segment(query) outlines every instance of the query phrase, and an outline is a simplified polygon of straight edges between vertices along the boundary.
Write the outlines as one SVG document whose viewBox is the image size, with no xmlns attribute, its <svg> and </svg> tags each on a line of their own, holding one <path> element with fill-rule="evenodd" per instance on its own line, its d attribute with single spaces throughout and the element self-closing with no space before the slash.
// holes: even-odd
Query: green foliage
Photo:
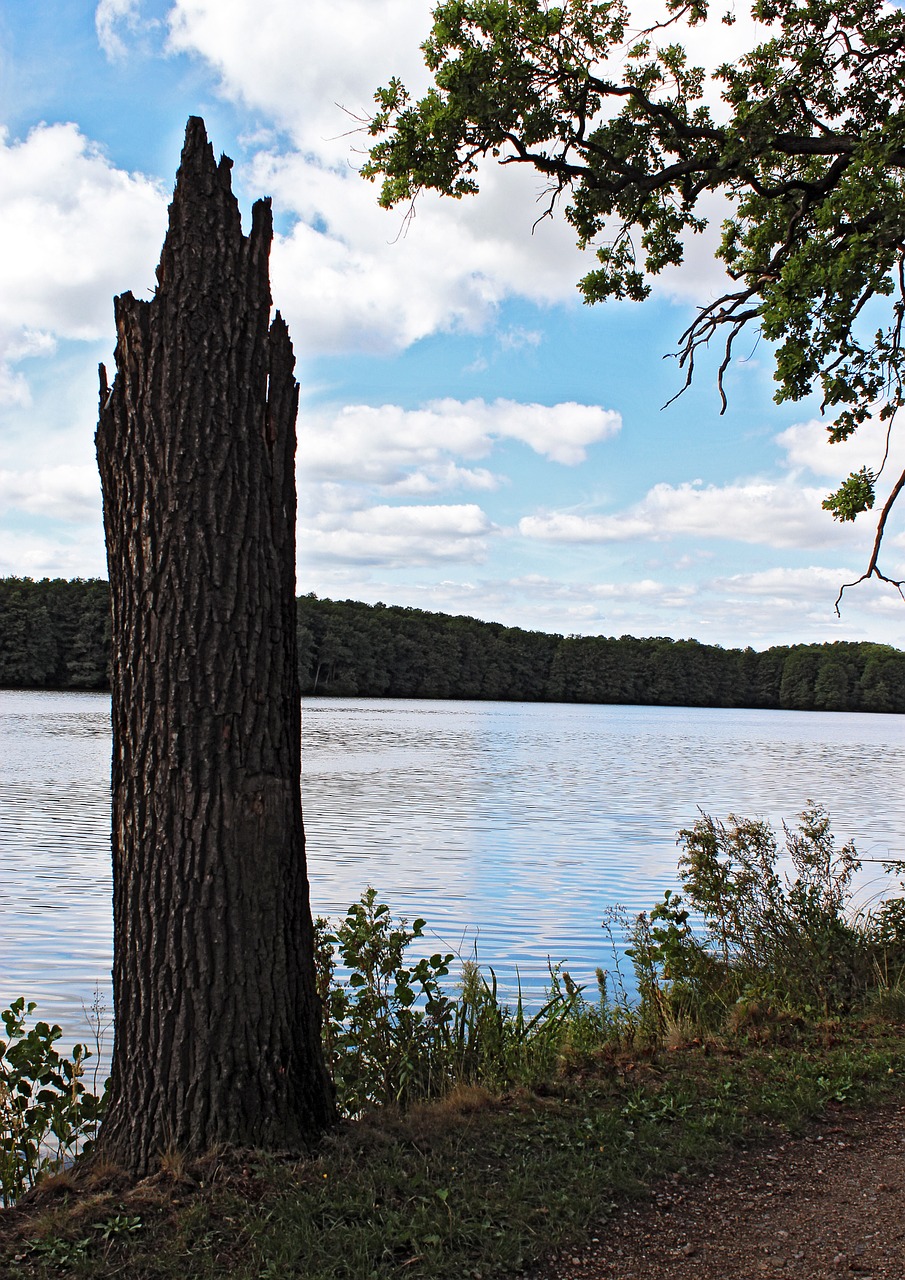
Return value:
<svg viewBox="0 0 905 1280">
<path fill-rule="evenodd" d="M 830 1045 L 824 1030 L 805 1035 L 799 1044 L 742 1045 L 730 1055 L 691 1048 L 655 1057 L 621 1055 L 561 1078 L 537 1094 L 525 1088 L 496 1099 L 465 1091 L 439 1105 L 386 1113 L 341 1126 L 307 1157 L 296 1161 L 243 1151 L 216 1155 L 189 1165 L 184 1178 L 124 1192 L 120 1183 L 47 1207 L 29 1206 L 0 1240 L 0 1274 L 22 1280 L 123 1280 L 208 1280 L 228 1273 L 232 1280 L 400 1280 L 471 1280 L 543 1270 L 553 1249 L 573 1252 L 660 1179 L 671 1178 L 679 1197 L 686 1179 L 731 1166 L 734 1151 L 832 1116 L 833 1127 L 844 1124 L 838 1099 L 861 1111 L 899 1102 L 905 1053 L 901 1029 L 854 1020 L 835 1026 Z M 103 1224 L 141 1216 L 143 1222 L 101 1246 Z"/>
<path fill-rule="evenodd" d="M 302 672 L 302 691 L 337 695 L 565 701 L 664 705 L 729 706 L 800 709 L 905 711 L 905 654 L 888 646 L 863 642 L 777 647 L 761 652 L 723 648 L 685 640 L 544 635 L 467 618 L 428 613 L 415 609 L 304 597 L 298 601 L 298 616 L 308 658 Z"/>
<path fill-rule="evenodd" d="M 46 1264 L 56 1268 L 94 1267 L 98 1261 L 98 1255 L 105 1256 L 114 1246 L 126 1243 L 144 1227 L 140 1216 L 117 1213 L 102 1221 L 92 1224 L 90 1234 L 73 1239 L 52 1235 L 31 1241 L 22 1255 L 22 1259 Z"/>
<path fill-rule="evenodd" d="M 876 475 L 868 468 L 863 466 L 859 472 L 850 474 L 840 487 L 826 498 L 822 503 L 823 509 L 831 511 L 834 517 L 841 521 L 854 521 L 859 513 L 873 508 L 875 500 L 875 487 Z"/>
<path fill-rule="evenodd" d="M 561 965 L 547 962 L 549 979 L 540 1008 L 532 1013 L 527 1008 L 519 980 L 514 1008 L 500 1001 L 496 972 L 491 968 L 489 982 L 474 960 L 463 962 L 460 992 L 454 1004 L 447 1047 L 454 1081 L 498 1090 L 548 1079 L 555 1075 L 559 1065 L 573 1052 L 599 1045 L 604 1021 L 601 1011 L 586 1003 L 582 988 Z"/>
<path fill-rule="evenodd" d="M 474 961 L 464 961 L 458 989 L 446 984 L 454 954 L 438 952 L 414 961 L 408 957 L 409 946 L 423 937 L 425 920 L 393 920 L 388 906 L 378 901 L 376 890 L 368 888 L 334 932 L 322 917 L 315 922 L 315 950 L 319 993 L 324 1007 L 323 1036 L 326 1059 L 333 1075 L 340 1111 L 355 1116 L 373 1107 L 390 1104 L 407 1105 L 418 1100 L 442 1096 L 458 1083 L 500 1088 L 549 1075 L 566 1046 L 587 1035 L 596 1018 L 567 972 L 551 964 L 549 986 L 539 1011 L 528 1013 L 520 987 L 514 1009 L 501 1002 L 493 970 L 488 981 Z"/>
<path fill-rule="evenodd" d="M 370 887 L 333 929 L 323 918 L 315 921 L 315 955 L 324 1047 L 342 1115 L 355 1117 L 384 1106 L 404 1108 L 469 1087 L 489 1093 L 554 1084 L 570 1066 L 614 1055 L 684 1045 L 698 1034 L 749 1032 L 795 1015 L 818 1019 L 868 1005 L 880 1016 L 899 1018 L 905 999 L 905 898 L 891 894 L 869 917 L 850 914 L 851 884 L 860 864 L 853 843 L 837 848 L 825 810 L 811 805 L 784 837 L 792 876 L 781 873 L 776 835 L 764 822 L 730 817 L 726 824 L 705 814 L 680 836 L 682 895 L 667 890 L 661 901 L 632 920 L 616 907 L 603 920 L 615 962 L 611 974 L 598 969 L 599 999 L 592 1004 L 562 965 L 550 964 L 548 984 L 539 1008 L 528 1008 L 519 982 L 513 1006 L 501 1000 L 495 971 L 484 974 L 475 960 L 464 960 L 457 984 L 451 976 L 454 953 L 410 954 L 424 938 L 425 920 L 396 920 Z M 55 1049 L 61 1030 L 40 1021 L 27 1030 L 26 1020 L 36 1007 L 20 999 L 1 1015 L 7 1037 L 0 1041 L 0 1198 L 9 1205 L 44 1172 L 59 1169 L 90 1146 L 105 1104 L 83 1086 L 86 1049 L 78 1044 L 68 1060 Z M 673 1120 L 684 1114 L 679 1100 L 665 1097 L 628 1106 L 632 1124 Z M 105 1244 L 139 1224 L 116 1218 L 95 1228 Z M 635 974 L 635 993 L 629 995 L 619 967 L 623 939 Z M 95 1235 L 58 1245 L 87 1255 Z M 891 862 L 886 870 L 902 875 L 905 864 Z"/>
<path fill-rule="evenodd" d="M 422 50 L 434 85 L 415 103 L 397 78 L 377 92 L 365 178 L 380 181 L 383 206 L 412 200 L 426 187 L 457 198 L 478 191 L 482 159 L 532 166 L 548 183 L 547 215 L 561 203 L 581 247 L 593 250 L 598 264 L 579 282 L 586 301 L 648 297 L 653 276 L 683 261 L 686 237 L 705 228 L 707 199 L 717 194 L 730 205 L 718 251 L 732 281 L 724 294 L 701 308 L 679 342 L 678 359 L 690 383 L 697 353 L 717 334 L 725 337 L 720 386 L 739 334 L 752 324 L 775 346 L 776 399 L 798 401 L 817 388 L 834 417 L 829 438 L 845 440 L 874 412 L 889 421 L 903 401 L 905 286 L 905 11 L 882 0 L 754 0 L 751 9 L 761 40 L 740 60 L 708 72 L 691 64 L 676 36 L 684 27 L 721 20 L 707 1 L 668 4 L 669 20 L 648 31 L 623 0 L 569 0 L 550 8 L 539 0 L 440 0 Z M 830 511 L 847 520 L 870 507 L 873 489 L 865 469 L 828 500 Z M 869 571 L 879 574 L 874 553 Z"/>
<path fill-rule="evenodd" d="M 378 902 L 375 889 L 368 888 L 358 903 L 353 903 L 335 933 L 330 933 L 327 920 L 316 921 L 316 952 L 319 974 L 319 989 L 325 1004 L 324 1041 L 342 1110 L 356 1115 L 371 1104 L 404 1103 L 441 1091 L 447 1080 L 436 1080 L 438 1053 L 451 1012 L 451 1002 L 439 985 L 448 972 L 454 955 L 437 953 L 410 964 L 405 956 L 410 944 L 423 936 L 425 921 L 417 918 L 409 929 L 405 919 L 394 923 L 387 905 Z M 348 974 L 341 980 L 336 979 L 334 947 Z"/>
<path fill-rule="evenodd" d="M 785 828 L 785 852 L 793 874 L 783 875 L 775 833 L 762 821 L 731 818 L 725 824 L 705 814 L 679 837 L 685 849 L 678 863 L 683 895 L 668 890 L 652 910 L 630 919 L 621 908 L 612 908 L 603 919 L 615 968 L 598 972 L 599 1001 L 592 1004 L 562 966 L 550 964 L 548 988 L 537 1011 L 527 1010 L 520 984 L 513 1008 L 501 1001 L 495 971 L 486 977 L 474 959 L 463 962 L 457 987 L 448 980 L 454 955 L 440 952 L 417 960 L 408 958 L 411 944 L 423 938 L 425 920 L 397 921 L 370 887 L 333 933 L 325 919 L 315 922 L 318 988 L 324 1008 L 323 1038 L 341 1112 L 355 1117 L 375 1107 L 441 1097 L 457 1086 L 477 1086 L 494 1092 L 556 1079 L 566 1064 L 624 1047 L 679 1045 L 702 1033 L 743 1031 L 795 1015 L 821 1019 L 873 1000 L 875 1009 L 891 1008 L 905 967 L 905 901 L 892 895 L 870 917 L 851 916 L 851 882 L 860 865 L 853 843 L 837 848 L 825 810 L 810 805 L 794 829 Z M 629 995 L 619 964 L 623 942 L 635 976 L 634 991 Z"/>
<path fill-rule="evenodd" d="M 408 1275 L 426 1280 L 519 1272 L 553 1247 L 574 1244 L 606 1218 L 615 1202 L 658 1178 L 705 1169 L 732 1143 L 799 1129 L 829 1107 L 892 1098 L 905 1070 L 901 1027 L 903 987 L 883 985 L 879 959 L 905 955 L 902 898 L 892 898 L 860 929 L 878 985 L 871 1018 L 811 1019 L 783 1019 L 767 998 L 738 998 L 748 933 L 765 934 L 763 903 L 781 898 L 814 938 L 844 913 L 856 856 L 851 845 L 837 850 L 823 812 L 812 807 L 785 839 L 796 877 L 785 882 L 776 870 L 776 838 L 759 823 L 702 819 L 685 835 L 684 900 L 672 892 L 633 925 L 617 910 L 604 921 L 612 942 L 628 933 L 641 999 L 630 1000 L 617 976 L 598 974 L 602 1001 L 592 1007 L 565 971 L 552 965 L 546 1000 L 536 1013 L 501 1003 L 492 969 L 487 980 L 471 960 L 454 986 L 447 952 L 412 960 L 408 952 L 424 938 L 425 921 L 399 922 L 369 889 L 333 931 L 322 920 L 317 927 L 319 992 L 325 1004 L 324 1040 L 334 1065 L 343 1110 L 363 1122 L 339 1127 L 305 1160 L 220 1150 L 181 1167 L 167 1211 L 148 1214 L 147 1184 L 124 1196 L 120 1182 L 56 1204 L 52 1213 L 25 1209 L 18 1229 L 0 1244 L 0 1272 L 40 1278 L 62 1271 L 77 1277 L 217 1275 L 227 1263 L 237 1277 L 300 1275 L 321 1280 Z M 702 999 L 719 1015 L 720 1044 L 731 1038 L 731 1054 L 700 1042 Z M 753 872 L 777 876 L 759 907 Z M 368 1115 L 382 1104 L 421 1102 L 440 1097 L 437 1106 L 385 1106 L 380 1116 Z M 28 1010 L 19 1000 L 5 1016 L 17 1028 Z M 166 1178 L 156 1179 L 154 1197 L 165 1195 Z M 389 1046 L 391 1071 L 376 1059 Z M 905 863 L 890 863 L 889 872 L 905 875 Z M 695 917 L 704 906 L 709 933 Z M 779 992 L 773 980 L 756 989 Z"/>
<path fill-rule="evenodd" d="M 85 1062 L 91 1055 L 82 1044 L 75 1044 L 71 1058 L 62 1057 L 54 1046 L 62 1034 L 60 1028 L 40 1021 L 28 1029 L 25 1022 L 37 1006 L 21 997 L 0 1013 L 6 1039 L 0 1039 L 0 1204 L 9 1205 L 34 1184 L 40 1173 L 59 1170 L 94 1140 L 105 1100 L 87 1092 L 83 1080 Z"/>
<path fill-rule="evenodd" d="M 110 639 L 108 584 L 101 580 L 42 580 L 35 582 L 27 578 L 0 578 L 0 688 L 61 688 L 100 689 L 108 686 Z"/>
<path fill-rule="evenodd" d="M 690 914 L 679 895 L 667 889 L 663 898 L 649 913 L 641 912 L 626 931 L 631 945 L 625 950 L 634 967 L 639 997 L 638 1031 L 656 1044 L 670 1039 L 685 1023 L 697 1026 L 713 1021 L 715 1012 L 723 1013 L 714 958 L 696 937 L 690 924 Z"/>
<path fill-rule="evenodd" d="M 684 898 L 668 892 L 652 912 L 636 921 L 630 953 L 635 965 L 642 1005 L 661 1036 L 667 1019 L 684 1015 L 714 1030 L 728 1021 L 757 1020 L 770 1009 L 824 1017 L 849 1009 L 879 987 L 887 987 L 891 965 L 899 974 L 905 962 L 905 905 L 900 897 L 891 897 L 871 916 L 856 916 L 851 909 L 851 885 L 860 864 L 854 844 L 836 845 L 827 812 L 813 804 L 801 814 L 796 829 L 785 828 L 785 855 L 792 867 L 791 875 L 782 874 L 776 834 L 765 822 L 730 816 L 727 824 L 705 814 L 679 837 L 685 849 L 678 863 Z"/>
<path fill-rule="evenodd" d="M 297 600 L 299 675 L 303 694 L 509 700 L 905 712 L 905 654 L 889 646 L 866 642 L 774 647 L 761 653 L 666 638 L 560 636 L 403 607 L 328 600 L 306 595 Z M 109 660 L 106 582 L 30 582 L 24 579 L 0 579 L 0 688 L 98 688 L 105 684 Z M 50 657 L 47 667 L 35 661 L 36 636 Z"/>
</svg>

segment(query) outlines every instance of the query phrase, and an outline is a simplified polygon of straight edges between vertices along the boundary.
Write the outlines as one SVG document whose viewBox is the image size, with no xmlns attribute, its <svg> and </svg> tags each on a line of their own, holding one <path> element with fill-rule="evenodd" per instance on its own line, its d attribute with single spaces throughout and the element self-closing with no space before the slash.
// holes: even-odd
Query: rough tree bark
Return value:
<svg viewBox="0 0 905 1280">
<path fill-rule="evenodd" d="M 251 233 L 244 237 L 226 156 L 216 163 L 201 119 L 191 118 L 188 128 L 152 301 L 125 294 L 115 300 L 116 376 L 110 391 L 102 365 L 97 449 L 103 492 L 112 617 L 114 1004 L 116 1023 L 110 1103 L 98 1143 L 103 1154 L 138 1175 L 149 1171 L 168 1147 L 197 1152 L 219 1143 L 286 1149 L 322 1131 L 332 1118 L 331 1092 L 321 1053 L 300 795 L 300 710 L 295 631 L 295 425 L 298 397 L 289 332 L 278 312 L 271 326 L 268 261 L 273 228 L 269 200 L 254 204 Z"/>
</svg>

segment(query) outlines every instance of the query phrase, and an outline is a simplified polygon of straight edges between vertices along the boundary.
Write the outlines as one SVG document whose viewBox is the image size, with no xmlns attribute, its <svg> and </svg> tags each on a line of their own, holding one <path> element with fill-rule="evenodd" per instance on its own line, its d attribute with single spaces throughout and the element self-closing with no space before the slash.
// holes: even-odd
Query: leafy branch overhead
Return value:
<svg viewBox="0 0 905 1280">
<path fill-rule="evenodd" d="M 735 19 L 711 13 L 708 0 L 666 0 L 663 21 L 644 28 L 621 0 L 570 0 L 556 8 L 535 0 L 442 0 L 423 50 L 434 84 L 417 102 L 397 78 L 378 91 L 369 130 L 374 140 L 363 176 L 382 181 L 380 202 L 388 208 L 429 188 L 457 198 L 478 192 L 480 159 L 530 165 L 548 180 L 545 216 L 562 204 L 582 248 L 593 250 L 597 263 L 579 283 L 586 302 L 649 296 L 652 276 L 683 259 L 683 238 L 706 227 L 706 196 L 721 195 L 730 205 L 717 252 L 732 283 L 722 296 L 702 307 L 681 337 L 676 354 L 689 386 L 699 350 L 718 335 L 723 343 L 718 388 L 725 411 L 723 380 L 740 333 L 751 325 L 775 346 L 776 401 L 796 401 L 819 390 L 833 442 L 846 440 L 871 416 L 889 424 L 903 401 L 905 285 L 905 11 L 875 0 L 757 0 L 751 11 L 763 40 L 739 61 L 708 72 L 691 64 L 677 37 L 682 28 Z M 877 475 L 865 466 L 825 500 L 824 507 L 845 521 L 874 506 Z M 902 475 L 881 507 L 875 544 L 866 574 L 890 582 L 877 563 L 887 517 L 905 481 Z"/>
</svg>

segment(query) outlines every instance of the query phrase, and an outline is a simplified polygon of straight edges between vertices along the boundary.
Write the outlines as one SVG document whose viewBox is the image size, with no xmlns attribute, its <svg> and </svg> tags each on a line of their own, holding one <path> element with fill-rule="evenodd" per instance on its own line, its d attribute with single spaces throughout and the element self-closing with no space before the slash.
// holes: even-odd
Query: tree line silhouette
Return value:
<svg viewBox="0 0 905 1280">
<path fill-rule="evenodd" d="M 534 701 L 905 712 L 905 653 L 891 646 L 872 642 L 840 642 L 740 650 L 662 637 L 561 636 L 406 607 L 322 599 L 308 594 L 297 599 L 300 684 L 305 695 Z M 109 687 L 110 645 L 108 586 L 104 580 L 0 578 L 0 688 L 104 690 Z"/>
</svg>

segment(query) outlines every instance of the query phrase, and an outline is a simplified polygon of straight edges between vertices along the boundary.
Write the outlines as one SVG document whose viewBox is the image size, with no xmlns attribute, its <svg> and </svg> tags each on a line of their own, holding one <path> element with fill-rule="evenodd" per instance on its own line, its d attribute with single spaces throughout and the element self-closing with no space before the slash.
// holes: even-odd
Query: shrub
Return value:
<svg viewBox="0 0 905 1280">
<path fill-rule="evenodd" d="M 758 1008 L 774 1004 L 801 1014 L 827 1016 L 847 1010 L 879 982 L 893 952 L 903 953 L 905 906 L 899 897 L 886 901 L 872 917 L 854 914 L 851 903 L 852 880 L 861 865 L 854 844 L 836 845 L 827 812 L 817 805 L 808 805 L 793 830 L 784 824 L 785 850 L 794 871 L 790 877 L 779 870 L 780 852 L 775 834 L 766 822 L 729 816 L 727 824 L 706 814 L 678 836 L 685 849 L 678 862 L 682 896 L 668 891 L 650 913 L 639 916 L 633 927 L 631 952 L 647 1026 L 661 1031 L 665 1016 L 692 1015 L 699 1024 L 714 1026 L 738 1000 L 758 1002 Z"/>
<path fill-rule="evenodd" d="M 444 982 L 456 955 L 440 952 L 413 961 L 408 955 L 410 945 L 423 937 L 424 919 L 393 921 L 388 905 L 379 902 L 376 891 L 369 887 L 335 930 L 321 917 L 315 923 L 317 978 L 323 1009 L 323 1044 L 342 1113 L 355 1116 L 370 1107 L 411 1102 L 441 1095 L 456 1085 L 478 1083 L 499 1088 L 550 1074 L 568 1039 L 587 1034 L 595 1014 L 584 1002 L 581 990 L 561 967 L 549 965 L 549 984 L 540 1010 L 527 1012 L 520 985 L 514 1009 L 501 1001 L 494 971 L 487 980 L 474 959 L 462 962 L 459 987 Z"/>
<path fill-rule="evenodd" d="M 404 919 L 394 924 L 388 906 L 377 901 L 376 890 L 370 888 L 353 904 L 335 932 L 330 932 L 329 921 L 319 918 L 315 926 L 319 989 L 324 1007 L 323 1039 L 341 1107 L 350 1114 L 356 1114 L 372 1103 L 404 1103 L 439 1091 L 445 1081 L 434 1078 L 443 1068 L 442 1048 L 452 1008 L 450 999 L 440 987 L 440 980 L 447 975 L 454 955 L 437 953 L 411 964 L 405 956 L 410 944 L 423 936 L 425 921 L 417 918 L 410 928 Z M 335 975 L 337 953 L 348 973 L 341 980 Z"/>
<path fill-rule="evenodd" d="M 37 1005 L 20 998 L 0 1014 L 7 1038 L 0 1040 L 0 1203 L 7 1207 L 33 1185 L 41 1172 L 58 1170 L 88 1146 L 94 1138 L 105 1101 L 87 1091 L 82 1079 L 86 1060 L 91 1056 L 84 1046 L 75 1044 L 71 1058 L 62 1057 L 54 1046 L 61 1035 L 61 1028 L 39 1021 L 27 1030 L 26 1024 Z"/>
</svg>

